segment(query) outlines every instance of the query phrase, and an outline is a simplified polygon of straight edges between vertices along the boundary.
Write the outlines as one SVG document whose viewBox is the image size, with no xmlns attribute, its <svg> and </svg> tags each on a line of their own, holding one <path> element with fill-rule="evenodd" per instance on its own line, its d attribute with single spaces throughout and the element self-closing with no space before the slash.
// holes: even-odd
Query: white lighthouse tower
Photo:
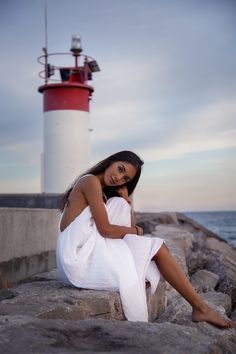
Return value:
<svg viewBox="0 0 236 354">
<path fill-rule="evenodd" d="M 94 90 L 92 86 L 88 85 L 88 81 L 92 79 L 92 72 L 100 70 L 96 61 L 90 57 L 82 54 L 81 40 L 79 35 L 74 35 L 72 39 L 71 53 L 58 53 L 48 54 L 46 48 L 43 48 L 45 54 L 39 58 L 39 62 L 44 65 L 44 69 L 40 74 L 45 80 L 44 85 L 39 87 L 38 91 L 43 94 L 44 126 L 44 150 L 41 161 L 41 184 L 42 192 L 47 193 L 62 193 L 73 181 L 77 176 L 89 167 L 90 155 L 89 128 L 89 102 Z M 49 64 L 48 57 L 54 55 L 72 55 L 74 58 L 74 66 L 70 67 L 62 67 Z M 50 76 L 60 74 L 60 80 L 52 79 Z M 83 59 L 83 63 L 79 62 Z"/>
</svg>

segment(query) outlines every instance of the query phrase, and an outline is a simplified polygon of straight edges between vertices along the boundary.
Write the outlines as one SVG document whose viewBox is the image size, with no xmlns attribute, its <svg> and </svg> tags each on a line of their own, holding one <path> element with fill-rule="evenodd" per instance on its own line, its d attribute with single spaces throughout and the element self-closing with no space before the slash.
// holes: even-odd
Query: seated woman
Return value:
<svg viewBox="0 0 236 354">
<path fill-rule="evenodd" d="M 148 321 L 148 314 L 146 296 L 146 282 L 150 283 L 150 291 L 154 294 L 161 275 L 192 305 L 192 321 L 206 321 L 223 328 L 229 328 L 234 326 L 233 322 L 223 317 L 208 306 L 192 287 L 179 265 L 170 253 L 163 239 L 155 237 L 144 237 L 142 228 L 134 224 L 134 220 L 129 196 L 133 193 L 139 179 L 143 162 L 137 155 L 129 151 L 121 151 L 100 162 L 77 179 L 72 186 L 64 195 L 61 211 L 63 212 L 60 224 L 60 230 L 57 243 L 57 265 L 59 276 L 64 283 L 71 284 L 77 287 L 89 289 L 119 291 L 125 315 L 129 321 Z"/>
</svg>

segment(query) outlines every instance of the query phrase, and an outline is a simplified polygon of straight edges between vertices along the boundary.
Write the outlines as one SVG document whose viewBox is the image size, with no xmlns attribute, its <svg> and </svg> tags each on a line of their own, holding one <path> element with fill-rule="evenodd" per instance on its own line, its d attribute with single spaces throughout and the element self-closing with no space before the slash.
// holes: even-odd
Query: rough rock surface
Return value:
<svg viewBox="0 0 236 354">
<path fill-rule="evenodd" d="M 164 238 L 165 242 L 172 254 L 175 258 L 182 268 L 188 278 L 188 270 L 186 262 L 186 257 L 190 255 L 192 250 L 193 238 L 194 236 L 189 232 L 185 230 L 180 230 L 180 229 L 170 225 L 158 225 L 152 233 L 152 235 L 157 237 Z M 168 305 L 172 298 L 178 295 L 177 291 L 173 288 L 170 284 L 166 283 L 166 301 Z"/>
<path fill-rule="evenodd" d="M 217 290 L 229 294 L 232 298 L 233 307 L 236 307 L 236 249 L 218 238 L 206 237 L 200 237 L 199 242 L 197 236 L 194 241 L 192 254 L 187 257 L 186 260 L 190 276 L 191 275 L 200 269 L 204 269 L 213 272 L 219 276 L 219 281 L 217 285 Z"/>
<path fill-rule="evenodd" d="M 57 279 L 56 270 L 46 273 L 40 274 L 30 278 L 27 282 L 17 285 L 11 295 L 3 299 L 0 303 L 0 315 L 24 315 L 33 316 L 46 319 L 53 319 L 55 318 L 67 320 L 78 320 L 92 317 L 109 319 L 124 320 L 125 318 L 123 311 L 119 294 L 115 292 L 102 291 L 79 289 L 72 286 L 63 286 Z M 149 321 L 153 321 L 165 311 L 165 284 L 162 279 L 159 284 L 155 294 L 151 295 L 147 293 L 147 299 L 149 314 Z M 1 290 L 9 291 L 6 288 Z"/>
<path fill-rule="evenodd" d="M 159 284 L 156 296 L 148 298 L 150 320 L 155 322 L 144 323 L 138 322 L 134 323 L 125 321 L 120 300 L 119 294 L 101 291 L 85 290 L 62 286 L 57 280 L 55 271 L 36 275 L 26 281 L 9 289 L 3 287 L 0 291 L 0 349 L 2 353 L 49 353 L 92 353 L 99 352 L 103 353 L 114 352 L 126 353 L 195 354 L 236 354 L 236 329 L 222 330 L 204 322 L 200 323 L 191 322 L 191 307 L 179 294 L 162 280 Z M 137 214 L 139 224 L 145 227 L 150 237 L 162 237 L 180 264 L 196 289 L 210 306 L 222 314 L 236 320 L 235 300 L 236 278 L 236 250 L 211 232 L 182 214 L 174 213 L 151 214 Z"/>
<path fill-rule="evenodd" d="M 172 298 L 171 303 L 167 307 L 165 313 L 156 320 L 159 322 L 167 322 L 165 321 L 181 324 L 187 324 L 191 325 L 191 315 L 192 313 L 191 306 L 179 295 L 174 298 Z M 220 313 L 226 317 L 231 314 L 231 298 L 226 294 L 214 292 L 209 292 L 201 295 L 207 304 Z"/>
<path fill-rule="evenodd" d="M 191 276 L 191 282 L 194 288 L 199 292 L 205 292 L 209 291 L 214 290 L 219 280 L 219 276 L 216 274 L 212 272 L 210 272 L 206 270 L 199 270 Z"/>
<path fill-rule="evenodd" d="M 135 353 L 181 354 L 185 353 L 200 354 L 214 354 L 234 353 L 236 348 L 234 334 L 232 330 L 227 332 L 215 329 L 214 333 L 200 330 L 198 323 L 191 327 L 169 323 L 132 323 L 124 321 L 105 320 L 99 319 L 75 321 L 53 320 L 43 320 L 25 316 L 13 316 L 9 319 L 2 317 L 0 320 L 4 326 L 0 329 L 0 340 L 2 353 L 52 353 L 92 353 L 97 352 L 106 353 L 110 352 L 131 353 Z"/>
</svg>

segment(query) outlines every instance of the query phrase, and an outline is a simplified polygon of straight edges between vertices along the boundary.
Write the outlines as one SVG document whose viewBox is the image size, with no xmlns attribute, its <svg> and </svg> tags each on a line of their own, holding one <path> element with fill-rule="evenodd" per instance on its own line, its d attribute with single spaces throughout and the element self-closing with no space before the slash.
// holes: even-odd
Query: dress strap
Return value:
<svg viewBox="0 0 236 354">
<path fill-rule="evenodd" d="M 78 181 L 85 177 L 90 176 L 95 176 L 92 174 L 84 174 L 86 175 L 81 175 L 83 176 L 79 177 Z"/>
<path fill-rule="evenodd" d="M 83 177 L 90 176 L 90 175 L 93 176 L 93 174 L 87 174 L 83 175 L 77 179 L 74 183 L 72 187 L 72 191 L 77 182 L 83 178 Z M 59 220 L 59 225 L 60 227 L 61 220 L 63 216 L 63 214 L 68 204 L 68 201 L 67 201 L 61 214 L 61 216 Z"/>
</svg>

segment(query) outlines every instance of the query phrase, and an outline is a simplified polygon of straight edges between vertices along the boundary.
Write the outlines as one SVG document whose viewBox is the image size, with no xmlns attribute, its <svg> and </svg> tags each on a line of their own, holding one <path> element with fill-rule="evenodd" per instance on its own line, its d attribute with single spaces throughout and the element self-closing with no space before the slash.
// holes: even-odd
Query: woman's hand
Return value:
<svg viewBox="0 0 236 354">
<path fill-rule="evenodd" d="M 138 233 L 137 234 L 137 235 L 142 236 L 144 233 L 142 228 L 137 225 L 135 226 L 136 228 Z"/>
<path fill-rule="evenodd" d="M 127 185 L 122 185 L 124 186 L 119 186 L 121 187 L 117 188 L 117 193 L 129 203 L 131 203 L 131 202 L 130 198 L 128 194 L 128 190 L 126 186 Z"/>
</svg>

